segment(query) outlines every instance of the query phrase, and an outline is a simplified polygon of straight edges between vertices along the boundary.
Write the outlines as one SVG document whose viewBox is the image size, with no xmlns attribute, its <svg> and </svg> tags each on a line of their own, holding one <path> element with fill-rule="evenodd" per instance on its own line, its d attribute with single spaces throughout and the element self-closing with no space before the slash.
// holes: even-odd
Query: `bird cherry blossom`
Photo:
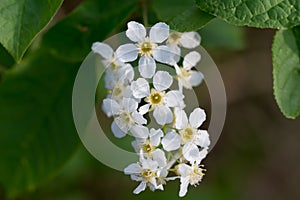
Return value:
<svg viewBox="0 0 300 200">
<path fill-rule="evenodd" d="M 177 171 L 180 175 L 180 187 L 179 196 L 182 197 L 186 195 L 188 188 L 189 185 L 197 186 L 202 180 L 202 179 L 205 174 L 203 172 L 206 170 L 202 168 L 204 166 L 199 164 L 195 162 L 191 166 L 183 163 L 178 165 L 177 167 Z"/>
<path fill-rule="evenodd" d="M 138 104 L 134 99 L 128 98 L 123 98 L 123 100 L 121 104 L 120 104 L 116 101 L 113 99 L 107 98 L 103 100 L 103 109 L 109 117 L 110 116 L 115 116 L 114 120 L 111 126 L 111 128 L 114 134 L 117 138 L 121 138 L 125 136 L 132 127 L 138 124 L 145 124 L 148 122 L 147 121 L 142 115 L 137 112 Z"/>
<path fill-rule="evenodd" d="M 168 64 L 174 61 L 174 56 L 166 45 L 157 45 L 163 42 L 168 39 L 169 33 L 169 27 L 167 24 L 160 22 L 156 24 L 151 28 L 149 34 L 148 38 L 145 27 L 141 24 L 133 21 L 128 23 L 128 28 L 126 32 L 126 36 L 132 41 L 137 43 L 133 44 L 132 43 L 121 45 L 116 51 L 117 57 L 123 62 L 130 62 L 136 60 L 139 55 L 140 57 L 138 64 L 138 68 L 140 73 L 142 77 L 147 78 L 151 78 L 155 73 L 156 68 L 156 64 L 155 60 L 159 62 Z"/>
<path fill-rule="evenodd" d="M 135 140 L 132 143 L 133 146 L 136 151 L 136 152 L 140 152 L 140 150 L 141 150 L 150 157 L 151 157 L 153 153 L 157 148 L 160 145 L 161 139 L 164 135 L 163 131 L 161 129 L 157 129 L 151 128 L 149 132 L 149 130 L 147 127 L 143 126 L 137 126 L 132 130 L 132 134 L 135 136 L 137 136 Z"/>
<path fill-rule="evenodd" d="M 130 84 L 132 81 L 134 77 L 134 71 L 131 65 L 130 64 L 126 64 L 117 70 L 107 70 L 104 78 L 105 82 L 105 86 L 108 91 L 109 95 L 109 96 L 117 101 L 121 100 L 123 97 L 128 98 L 132 98 L 132 92 L 130 88 Z"/>
<path fill-rule="evenodd" d="M 183 87 L 187 89 L 192 89 L 192 87 L 198 86 L 202 81 L 204 77 L 202 73 L 198 71 L 194 70 L 191 69 L 196 66 L 199 61 L 200 61 L 201 57 L 199 53 L 195 51 L 192 51 L 185 56 L 183 62 L 183 67 L 179 67 L 175 62 L 174 66 L 176 71 L 178 81 L 179 89 L 181 92 Z"/>
<path fill-rule="evenodd" d="M 164 190 L 163 185 L 170 181 L 180 179 L 180 187 L 179 196 L 182 197 L 186 195 L 189 185 L 198 185 L 204 175 L 202 160 L 207 156 L 210 143 L 208 131 L 199 129 L 207 116 L 202 108 L 195 108 L 188 117 L 184 110 L 185 106 L 183 88 L 190 89 L 200 84 L 204 78 L 202 73 L 193 69 L 199 62 L 202 56 L 196 51 L 190 51 L 184 56 L 182 64 L 180 64 L 181 48 L 192 49 L 200 45 L 201 37 L 197 32 L 170 32 L 169 27 L 166 23 L 159 22 L 152 26 L 148 34 L 146 28 L 140 23 L 132 21 L 127 24 L 126 36 L 133 42 L 120 45 L 115 51 L 107 44 L 100 42 L 93 43 L 92 51 L 100 56 L 106 69 L 104 79 L 107 95 L 102 102 L 102 110 L 109 117 L 114 117 L 111 127 L 112 132 L 118 139 L 128 135 L 133 136 L 132 146 L 139 155 L 139 161 L 129 165 L 124 169 L 124 173 L 130 176 L 132 180 L 140 182 L 133 192 L 137 194 L 143 191 L 148 187 L 152 190 Z M 168 66 L 174 73 L 163 70 L 156 71 L 157 61 Z M 138 74 L 134 74 L 133 62 L 138 58 Z M 153 113 L 155 127 L 145 119 Z M 169 172 L 174 172 L 177 176 L 169 176 Z M 178 86 L 172 83 L 178 80 Z"/>
<path fill-rule="evenodd" d="M 92 51 L 100 55 L 104 58 L 102 61 L 104 65 L 112 70 L 116 70 L 120 68 L 124 65 L 124 62 L 121 62 L 117 57 L 115 53 L 112 48 L 108 45 L 104 43 L 98 42 L 94 42 L 92 46 Z"/>
<path fill-rule="evenodd" d="M 173 81 L 172 76 L 168 72 L 162 71 L 157 71 L 153 78 L 153 88 L 150 89 L 149 84 L 147 80 L 143 78 L 139 78 L 135 81 L 133 81 L 131 85 L 131 89 L 135 98 L 145 98 L 146 104 L 139 108 L 139 112 L 143 115 L 148 112 L 153 110 L 153 115 L 157 123 L 161 125 L 164 125 L 172 122 L 173 118 L 173 114 L 170 107 L 174 107 L 181 106 L 184 96 L 180 91 L 176 90 L 171 90 L 167 92 L 166 91 L 171 85 Z"/>
<path fill-rule="evenodd" d="M 178 62 L 180 58 L 181 52 L 180 46 L 188 49 L 192 49 L 200 45 L 201 39 L 200 35 L 196 32 L 185 32 L 181 33 L 176 31 L 172 31 L 169 35 L 169 37 L 166 43 L 167 43 L 167 45 L 176 56 L 175 57 L 175 61 Z"/>
<path fill-rule="evenodd" d="M 163 138 L 162 143 L 164 149 L 171 151 L 179 148 L 181 143 L 183 145 L 182 149 L 182 153 L 185 159 L 191 162 L 198 160 L 200 156 L 200 151 L 198 147 L 207 148 L 210 144 L 209 136 L 207 131 L 198 129 L 205 120 L 206 116 L 204 110 L 200 109 L 201 108 L 196 108 L 190 115 L 188 119 L 186 114 L 184 110 L 178 109 L 175 110 L 175 127 L 179 132 L 170 132 Z M 182 138 L 179 140 L 178 138 Z"/>
<path fill-rule="evenodd" d="M 140 154 L 140 159 L 139 163 L 134 163 L 125 168 L 124 171 L 125 174 L 131 175 L 131 179 L 135 181 L 141 182 L 138 186 L 133 192 L 133 193 L 137 194 L 145 190 L 147 186 L 153 191 L 157 189 L 162 190 L 163 190 L 163 187 L 161 179 L 164 177 L 160 177 L 166 173 L 161 174 L 164 170 L 165 165 L 166 167 L 166 159 L 164 153 L 159 153 L 158 152 L 157 157 L 153 157 L 153 159 L 148 158 L 144 158 L 143 151 L 141 151 Z"/>
</svg>

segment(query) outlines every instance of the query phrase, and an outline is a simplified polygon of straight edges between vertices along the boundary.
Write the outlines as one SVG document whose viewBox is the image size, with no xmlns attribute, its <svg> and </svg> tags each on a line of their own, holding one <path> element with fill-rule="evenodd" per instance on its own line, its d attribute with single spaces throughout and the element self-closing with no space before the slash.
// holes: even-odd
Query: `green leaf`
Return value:
<svg viewBox="0 0 300 200">
<path fill-rule="evenodd" d="M 8 196 L 15 196 L 26 191 L 34 189 L 55 174 L 70 157 L 77 148 L 79 140 L 73 123 L 71 103 L 72 99 L 72 89 L 79 63 L 68 63 L 57 60 L 54 57 L 42 50 L 31 55 L 30 60 L 26 59 L 17 66 L 5 74 L 3 81 L 0 85 L 0 125 L 1 129 L 0 136 L 0 188 L 3 187 Z"/>
<path fill-rule="evenodd" d="M 300 36 L 300 26 L 299 26 L 289 30 L 281 30 L 276 33 L 272 49 L 273 56 L 273 70 L 274 92 L 275 98 L 278 104 L 280 109 L 285 116 L 289 118 L 293 118 L 297 117 L 300 113 L 300 55 L 300 44 L 299 40 Z"/>
<path fill-rule="evenodd" d="M 8 69 L 10 67 L 15 63 L 13 58 L 12 57 L 2 45 L 0 43 L 0 68 Z"/>
<path fill-rule="evenodd" d="M 49 22 L 57 11 L 61 4 L 62 4 L 63 0 L 53 0 L 49 1 L 33 0 L 1 0 L 0 7 L 0 42 L 8 51 L 12 55 L 16 61 L 20 61 L 26 50 L 37 35 Z"/>
<path fill-rule="evenodd" d="M 121 25 L 125 24 L 131 13 L 136 10 L 138 5 L 136 0 L 130 0 L 126 1 L 120 0 L 111 1 L 101 0 L 90 0 L 84 2 L 69 16 L 58 23 L 45 34 L 43 38 L 42 45 L 49 49 L 53 54 L 61 59 L 72 61 L 82 61 L 91 50 L 92 42 L 104 40 L 117 28 Z"/>
<path fill-rule="evenodd" d="M 153 8 L 157 15 L 159 19 L 168 23 L 169 23 L 171 29 L 182 32 L 193 31 L 197 30 L 205 26 L 208 22 L 214 18 L 211 14 L 206 13 L 195 7 L 193 0 L 175 0 L 171 2 L 167 0 L 153 0 Z"/>
<path fill-rule="evenodd" d="M 248 26 L 262 28 L 274 28 L 278 29 L 283 28 L 289 28 L 300 24 L 300 1 L 298 0 L 236 0 L 196 0 L 196 4 L 204 11 L 223 19 L 229 23 L 236 25 Z"/>
</svg>

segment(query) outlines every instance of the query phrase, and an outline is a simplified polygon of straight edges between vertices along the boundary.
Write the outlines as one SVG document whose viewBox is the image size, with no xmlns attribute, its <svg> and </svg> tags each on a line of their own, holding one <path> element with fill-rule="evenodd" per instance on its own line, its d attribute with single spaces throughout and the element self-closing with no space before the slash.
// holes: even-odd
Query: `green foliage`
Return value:
<svg viewBox="0 0 300 200">
<path fill-rule="evenodd" d="M 237 25 L 256 27 L 263 28 L 274 28 L 278 29 L 283 28 L 289 28 L 300 24 L 300 1 L 296 0 L 284 0 L 280 1 L 276 0 L 216 0 L 196 0 L 196 4 L 198 5 L 200 9 L 218 17 L 232 24 Z"/>
<path fill-rule="evenodd" d="M 171 3 L 167 0 L 154 0 L 153 3 L 153 7 L 157 15 L 160 20 L 165 21 L 170 25 L 171 29 L 181 32 L 188 31 L 194 31 L 199 29 L 206 25 L 208 22 L 214 18 L 213 16 L 206 13 L 195 7 L 194 2 L 193 0 L 186 0 L 184 1 L 180 0 L 176 0 Z"/>
<path fill-rule="evenodd" d="M 7 68 L 11 67 L 14 63 L 14 59 L 12 57 L 2 45 L 0 43 L 0 69 L 2 65 L 2 68 Z"/>
<path fill-rule="evenodd" d="M 20 61 L 26 50 L 37 35 L 49 22 L 57 11 L 61 4 L 62 4 L 63 0 L 42 1 L 38 0 L 1 0 L 0 9 L 0 42 L 8 51 L 12 55 L 16 61 Z"/>
<path fill-rule="evenodd" d="M 53 54 L 61 59 L 72 61 L 82 61 L 91 50 L 91 46 L 93 42 L 99 41 L 103 40 L 117 28 L 126 23 L 129 16 L 137 7 L 137 4 L 135 0 L 124 1 L 120 0 L 113 1 L 97 0 L 91 0 L 85 2 L 79 7 L 68 17 L 59 22 L 44 35 L 42 44 L 50 50 Z"/>
<path fill-rule="evenodd" d="M 199 31 L 202 38 L 201 45 L 207 48 L 214 49 L 212 50 L 219 51 L 223 51 L 224 49 L 233 50 L 240 50 L 244 49 L 246 45 L 245 42 L 245 30 L 243 27 L 239 27 L 229 24 L 222 20 L 218 19 L 213 19 L 209 24 L 204 27 Z"/>
<path fill-rule="evenodd" d="M 290 118 L 294 118 L 300 114 L 300 57 L 300 47 L 299 43 L 300 33 L 300 26 L 287 30 L 281 30 L 276 33 L 272 49 L 273 53 L 273 63 L 274 67 L 273 70 L 274 86 L 274 90 L 275 98 L 282 112 L 286 117 Z"/>
<path fill-rule="evenodd" d="M 5 74 L 4 79 L 0 86 L 0 125 L 1 129 L 0 138 L 0 183 L 5 189 L 8 196 L 14 196 L 28 190 L 31 190 L 46 180 L 60 168 L 70 157 L 76 148 L 78 141 L 76 132 L 73 124 L 71 107 L 72 87 L 79 64 L 62 62 L 56 59 L 45 51 L 40 50 L 32 55 L 30 59 L 26 59 L 12 70 Z"/>
</svg>

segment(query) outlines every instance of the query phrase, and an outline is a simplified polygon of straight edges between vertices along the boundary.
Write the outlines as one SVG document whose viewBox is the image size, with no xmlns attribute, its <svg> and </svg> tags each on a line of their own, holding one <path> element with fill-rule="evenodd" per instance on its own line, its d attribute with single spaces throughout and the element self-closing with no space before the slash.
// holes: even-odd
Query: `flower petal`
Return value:
<svg viewBox="0 0 300 200">
<path fill-rule="evenodd" d="M 155 60 L 151 57 L 147 56 L 143 56 L 139 59 L 138 68 L 140 73 L 142 77 L 146 78 L 150 78 L 155 74 L 156 66 Z"/>
<path fill-rule="evenodd" d="M 142 177 L 135 175 L 130 175 L 131 179 L 138 182 L 140 182 L 144 179 Z"/>
<path fill-rule="evenodd" d="M 102 56 L 104 58 L 108 60 L 112 58 L 113 54 L 113 49 L 108 45 L 104 43 L 98 42 L 96 42 L 92 44 L 92 50 L 93 52 L 98 54 Z"/>
<path fill-rule="evenodd" d="M 134 194 L 138 194 L 146 189 L 146 183 L 145 182 L 141 182 L 137 188 L 133 191 Z"/>
<path fill-rule="evenodd" d="M 134 97 L 137 98 L 143 98 L 149 95 L 150 94 L 150 90 L 149 83 L 143 78 L 138 78 L 137 80 L 132 82 L 131 87 L 132 92 Z"/>
<path fill-rule="evenodd" d="M 177 172 L 183 177 L 188 177 L 193 170 L 192 167 L 186 164 L 180 164 L 179 163 Z"/>
<path fill-rule="evenodd" d="M 197 52 L 195 51 L 193 51 L 189 53 L 184 57 L 183 63 L 183 67 L 186 69 L 192 69 L 190 68 L 195 67 L 200 60 L 201 59 L 201 55 Z"/>
<path fill-rule="evenodd" d="M 122 132 L 127 133 L 132 126 L 132 124 L 122 117 L 118 116 L 119 117 L 115 117 L 114 121 L 119 128 Z"/>
<path fill-rule="evenodd" d="M 208 150 L 209 149 L 205 148 L 203 149 L 199 152 L 199 156 L 197 160 L 196 161 L 197 164 L 199 165 L 202 161 L 207 155 L 208 154 Z"/>
<path fill-rule="evenodd" d="M 189 79 L 189 83 L 194 87 L 198 86 L 203 81 L 204 77 L 202 73 L 194 70 L 189 71 L 191 72 L 191 75 Z"/>
<path fill-rule="evenodd" d="M 149 137 L 150 141 L 150 144 L 153 146 L 158 146 L 160 143 L 161 139 L 164 135 L 161 129 L 156 130 L 153 128 L 151 128 L 149 136 L 150 138 Z"/>
<path fill-rule="evenodd" d="M 196 32 L 186 32 L 182 34 L 180 40 L 180 44 L 184 47 L 189 49 L 194 48 L 200 45 L 201 39 L 200 35 Z"/>
<path fill-rule="evenodd" d="M 111 129 L 115 137 L 120 138 L 124 138 L 122 137 L 126 136 L 126 133 L 121 130 L 115 122 L 114 121 L 111 125 Z"/>
<path fill-rule="evenodd" d="M 181 109 L 176 108 L 174 109 L 175 119 L 175 128 L 178 129 L 183 129 L 187 127 L 188 123 L 188 119 L 185 111 Z"/>
<path fill-rule="evenodd" d="M 180 197 L 184 197 L 186 194 L 188 189 L 189 181 L 189 177 L 181 177 L 180 182 L 181 182 L 180 187 L 179 195 Z"/>
<path fill-rule="evenodd" d="M 181 57 L 181 50 L 179 46 L 175 44 L 168 44 L 167 46 L 169 47 L 174 56 L 174 59 L 175 63 L 178 63 Z"/>
<path fill-rule="evenodd" d="M 153 171 L 157 170 L 158 164 L 157 162 L 151 159 L 144 159 L 142 162 L 142 168 L 145 169 L 151 169 Z"/>
<path fill-rule="evenodd" d="M 166 125 L 164 124 L 170 123 L 172 122 L 173 116 L 172 111 L 166 106 L 159 105 L 157 106 L 156 106 L 154 110 L 153 115 L 157 123 L 161 125 Z"/>
<path fill-rule="evenodd" d="M 126 81 L 131 82 L 133 80 L 134 76 L 134 70 L 131 64 L 125 64 L 123 67 L 118 70 L 119 78 L 120 76 L 120 82 L 121 80 L 124 84 Z"/>
<path fill-rule="evenodd" d="M 183 104 L 184 95 L 179 91 L 175 90 L 170 90 L 172 91 L 167 92 L 165 96 L 164 95 L 164 100 L 167 106 L 170 107 L 181 107 Z"/>
<path fill-rule="evenodd" d="M 188 143 L 183 146 L 182 151 L 183 157 L 191 163 L 193 163 L 198 160 L 200 159 L 200 153 L 199 149 L 195 144 L 191 143 Z"/>
<path fill-rule="evenodd" d="M 167 24 L 160 22 L 158 23 L 157 23 L 150 29 L 149 38 L 151 42 L 156 43 L 161 43 L 166 40 L 169 36 L 169 26 Z"/>
<path fill-rule="evenodd" d="M 122 111 L 121 106 L 113 99 L 107 98 L 103 100 L 102 108 L 104 112 L 105 112 L 108 117 L 111 117 L 112 115 L 116 115 L 121 113 Z"/>
<path fill-rule="evenodd" d="M 156 177 L 151 177 L 149 181 L 151 184 L 149 184 L 149 186 L 150 190 L 154 191 L 158 188 L 157 184 Z"/>
<path fill-rule="evenodd" d="M 196 141 L 194 142 L 201 147 L 205 148 L 208 147 L 209 147 L 210 143 L 209 135 L 207 131 L 205 130 L 199 130 L 195 136 Z"/>
<path fill-rule="evenodd" d="M 142 106 L 139 108 L 139 113 L 142 115 L 146 114 L 149 110 L 150 106 L 150 104 L 146 104 Z"/>
<path fill-rule="evenodd" d="M 167 151 L 171 151 L 179 149 L 181 142 L 181 138 L 179 134 L 174 131 L 170 131 L 172 132 L 167 133 L 164 138 L 163 138 L 161 143 L 162 143 L 163 148 Z"/>
<path fill-rule="evenodd" d="M 159 167 L 165 167 L 167 165 L 167 161 L 164 151 L 160 149 L 156 149 L 152 152 L 152 156 L 153 160 L 157 162 Z"/>
<path fill-rule="evenodd" d="M 175 63 L 175 55 L 172 49 L 171 50 L 168 46 L 162 45 L 161 45 L 152 50 L 153 58 L 159 62 L 167 64 L 171 64 Z"/>
<path fill-rule="evenodd" d="M 133 136 L 139 139 L 147 138 L 149 135 L 149 131 L 147 127 L 140 125 L 136 125 L 132 127 L 131 130 L 130 130 Z"/>
<path fill-rule="evenodd" d="M 105 83 L 105 87 L 109 90 L 113 90 L 115 87 L 117 82 L 117 78 L 118 76 L 114 71 L 107 69 L 109 70 L 106 70 L 104 78 Z"/>
<path fill-rule="evenodd" d="M 126 32 L 126 36 L 132 41 L 137 42 L 141 42 L 145 39 L 146 35 L 146 31 L 145 27 L 141 24 L 134 21 L 132 21 L 127 24 L 128 28 Z"/>
<path fill-rule="evenodd" d="M 130 44 L 126 44 L 119 46 L 115 53 L 117 58 L 118 59 L 122 62 L 131 62 L 137 59 L 138 55 L 138 49 L 136 45 L 132 44 L 128 43 Z"/>
<path fill-rule="evenodd" d="M 137 174 L 141 173 L 142 169 L 140 165 L 136 163 L 132 163 L 134 164 L 131 164 L 124 169 L 124 173 L 128 175 L 131 174 Z"/>
<path fill-rule="evenodd" d="M 194 109 L 192 113 L 191 113 L 189 117 L 189 121 L 191 125 L 193 128 L 197 128 L 201 126 L 201 125 L 206 119 L 206 115 L 204 110 L 200 108 L 195 108 L 197 109 Z"/>
<path fill-rule="evenodd" d="M 123 98 L 122 103 L 123 108 L 124 106 L 125 111 L 129 112 L 133 112 L 137 110 L 138 106 L 138 102 L 131 98 Z"/>
<path fill-rule="evenodd" d="M 173 82 L 173 78 L 168 72 L 164 71 L 160 71 L 156 72 L 156 73 L 153 78 L 153 84 L 155 89 L 159 91 L 163 91 L 167 89 L 171 86 Z"/>
<path fill-rule="evenodd" d="M 127 85 L 124 89 L 123 93 L 123 97 L 126 98 L 134 98 L 137 102 L 141 102 L 139 101 L 141 100 L 134 97 L 131 89 L 131 85 Z"/>
<path fill-rule="evenodd" d="M 131 116 L 132 116 L 133 121 L 138 124 L 141 125 L 142 124 L 146 124 L 147 122 L 147 121 L 139 112 L 135 111 L 134 111 Z"/>
</svg>

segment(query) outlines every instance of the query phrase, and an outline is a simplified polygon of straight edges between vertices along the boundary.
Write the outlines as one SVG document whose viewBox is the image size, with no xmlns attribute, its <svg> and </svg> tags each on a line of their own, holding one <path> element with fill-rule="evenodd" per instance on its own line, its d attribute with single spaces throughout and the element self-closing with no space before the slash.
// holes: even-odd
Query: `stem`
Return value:
<svg viewBox="0 0 300 200">
<path fill-rule="evenodd" d="M 167 163 L 167 169 L 170 169 L 179 157 L 179 153 L 176 153 L 173 157 L 173 159 Z"/>
<path fill-rule="evenodd" d="M 168 128 L 164 125 L 162 128 L 163 131 L 166 136 L 166 128 Z"/>
<path fill-rule="evenodd" d="M 140 1 L 142 10 L 143 22 L 145 27 L 149 26 L 148 21 L 148 12 L 149 0 L 142 0 Z"/>
</svg>

